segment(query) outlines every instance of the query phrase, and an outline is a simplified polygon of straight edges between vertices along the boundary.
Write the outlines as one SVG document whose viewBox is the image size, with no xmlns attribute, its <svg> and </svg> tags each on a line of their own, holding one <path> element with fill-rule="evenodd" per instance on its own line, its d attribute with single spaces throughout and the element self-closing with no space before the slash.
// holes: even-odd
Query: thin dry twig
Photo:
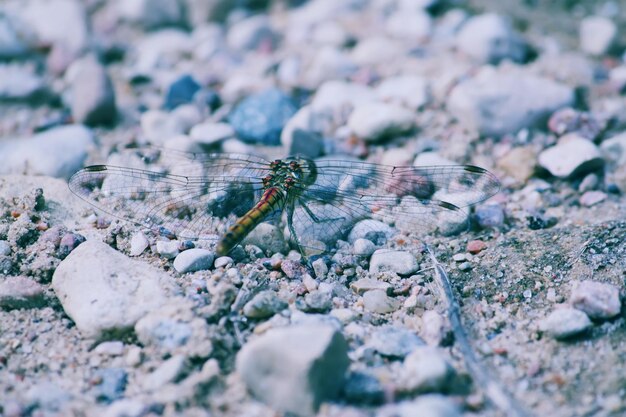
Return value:
<svg viewBox="0 0 626 417">
<path fill-rule="evenodd" d="M 449 279 L 444 269 L 435 256 L 430 247 L 426 245 L 427 250 L 434 265 L 435 273 L 438 283 L 443 290 L 443 295 L 447 305 L 448 317 L 456 343 L 463 358 L 467 368 L 473 379 L 483 390 L 487 398 L 490 402 L 507 416 L 512 417 L 529 417 L 532 415 L 508 393 L 502 387 L 499 381 L 491 377 L 486 369 L 478 362 L 461 321 L 460 310 L 454 296 Z"/>
</svg>

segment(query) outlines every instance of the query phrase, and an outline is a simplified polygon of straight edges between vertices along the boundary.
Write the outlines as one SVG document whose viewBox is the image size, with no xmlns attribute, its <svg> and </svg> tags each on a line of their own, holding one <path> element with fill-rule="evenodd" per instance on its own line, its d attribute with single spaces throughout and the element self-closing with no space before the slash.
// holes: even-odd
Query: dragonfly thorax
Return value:
<svg viewBox="0 0 626 417">
<path fill-rule="evenodd" d="M 302 189 L 314 183 L 317 176 L 317 170 L 313 161 L 303 158 L 290 157 L 284 160 L 277 159 L 270 163 L 270 168 L 271 172 L 262 179 L 264 188 L 279 188 L 286 191 L 294 187 Z"/>
</svg>

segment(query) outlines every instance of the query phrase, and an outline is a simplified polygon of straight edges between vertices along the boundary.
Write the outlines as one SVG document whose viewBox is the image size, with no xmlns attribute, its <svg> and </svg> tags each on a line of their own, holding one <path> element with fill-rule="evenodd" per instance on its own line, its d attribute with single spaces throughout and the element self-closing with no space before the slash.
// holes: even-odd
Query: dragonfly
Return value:
<svg viewBox="0 0 626 417">
<path fill-rule="evenodd" d="M 132 222 L 180 239 L 211 239 L 215 241 L 217 255 L 227 255 L 237 246 L 262 222 L 286 223 L 284 231 L 286 238 L 304 257 L 329 251 L 340 239 L 352 238 L 349 233 L 358 226 L 361 235 L 380 244 L 381 223 L 394 230 L 410 233 L 415 231 L 436 232 L 440 224 L 466 227 L 470 207 L 496 194 L 500 186 L 498 179 L 486 169 L 471 165 L 445 166 L 390 166 L 350 159 L 322 158 L 315 160 L 297 156 L 269 161 L 256 156 L 230 153 L 198 153 L 136 148 L 112 155 L 106 165 L 90 165 L 76 172 L 69 180 L 70 191 L 110 216 Z"/>
</svg>

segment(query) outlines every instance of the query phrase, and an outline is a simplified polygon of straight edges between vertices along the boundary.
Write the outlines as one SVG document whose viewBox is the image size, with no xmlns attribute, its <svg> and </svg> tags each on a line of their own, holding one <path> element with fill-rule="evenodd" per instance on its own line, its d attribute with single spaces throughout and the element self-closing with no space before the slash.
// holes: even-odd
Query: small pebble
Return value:
<svg viewBox="0 0 626 417">
<path fill-rule="evenodd" d="M 156 241 L 156 251 L 163 257 L 167 259 L 172 259 L 176 257 L 180 253 L 179 246 L 179 242 L 175 240 L 166 240 L 168 241 L 161 240 Z"/>
<path fill-rule="evenodd" d="M 230 124 L 226 123 L 203 122 L 192 127 L 189 134 L 192 140 L 203 145 L 213 145 L 233 137 L 235 136 L 235 131 Z"/>
<path fill-rule="evenodd" d="M 124 343 L 120 341 L 106 341 L 108 342 L 103 342 L 98 345 L 94 348 L 94 352 L 102 355 L 111 356 L 119 356 L 123 354 L 124 350 Z"/>
<path fill-rule="evenodd" d="M 376 245 L 372 241 L 365 239 L 360 238 L 355 241 L 353 245 L 354 249 L 354 254 L 358 256 L 368 257 L 372 255 L 376 249 Z"/>
<path fill-rule="evenodd" d="M 275 291 L 267 290 L 258 293 L 247 303 L 243 306 L 243 313 L 246 317 L 254 319 L 262 319 L 270 317 L 278 313 L 288 307 L 287 303 L 281 299 Z"/>
<path fill-rule="evenodd" d="M 7 309 L 33 308 L 42 306 L 44 303 L 44 288 L 38 283 L 29 278 L 20 276 L 14 277 L 7 277 L 0 279 L 0 308 Z"/>
<path fill-rule="evenodd" d="M 469 253 L 474 254 L 480 253 L 482 251 L 487 248 L 487 244 L 484 242 L 480 240 L 472 240 L 467 243 L 467 244 L 466 248 Z"/>
<path fill-rule="evenodd" d="M 409 252 L 383 249 L 379 249 L 373 253 L 370 262 L 369 272 L 373 274 L 378 274 L 382 272 L 389 271 L 405 276 L 413 273 L 419 269 L 419 265 L 415 256 Z"/>
<path fill-rule="evenodd" d="M 591 328 L 593 325 L 590 319 L 584 312 L 574 308 L 560 308 L 553 311 L 542 321 L 541 326 L 543 330 L 547 332 L 555 338 L 559 340 L 564 339 L 581 334 Z"/>
<path fill-rule="evenodd" d="M 583 18 L 580 22 L 579 34 L 580 38 L 580 49 L 591 55 L 602 55 L 608 52 L 613 45 L 618 34 L 618 29 L 615 23 L 606 17 L 598 16 L 590 16 Z"/>
<path fill-rule="evenodd" d="M 607 198 L 607 194 L 601 191 L 586 191 L 579 199 L 580 204 L 586 207 L 590 207 L 599 203 L 603 201 Z"/>
<path fill-rule="evenodd" d="M 609 319 L 619 314 L 621 310 L 621 303 L 619 295 L 619 289 L 612 284 L 586 280 L 580 283 L 574 288 L 569 299 L 569 303 L 575 308 L 584 312 L 592 319 Z"/>
<path fill-rule="evenodd" d="M 402 358 L 408 355 L 418 347 L 424 345 L 424 342 L 414 333 L 402 327 L 387 326 L 383 326 L 374 331 L 367 345 L 375 350 L 382 355 L 390 357 L 395 357 Z"/>
<path fill-rule="evenodd" d="M 130 256 L 138 256 L 142 254 L 149 246 L 149 242 L 147 238 L 143 232 L 137 232 L 132 235 L 130 243 L 130 250 L 129 252 Z"/>
<path fill-rule="evenodd" d="M 323 259 L 319 258 L 312 262 L 313 269 L 316 277 L 319 279 L 324 279 L 326 276 L 328 272 L 328 267 L 326 263 Z"/>
<path fill-rule="evenodd" d="M 418 346 L 404 359 L 400 385 L 403 391 L 411 393 L 436 392 L 444 392 L 449 388 L 454 372 L 452 367 L 439 351 L 435 348 L 427 346 Z"/>
<path fill-rule="evenodd" d="M 192 102 L 195 94 L 199 91 L 201 87 L 193 77 L 189 75 L 184 75 L 176 80 L 169 86 L 165 99 L 164 108 L 168 110 L 172 110 L 180 105 L 190 103 Z"/>
<path fill-rule="evenodd" d="M 217 258 L 214 262 L 214 266 L 216 269 L 219 268 L 225 268 L 233 264 L 233 260 L 231 257 L 227 256 L 222 256 Z"/>
<path fill-rule="evenodd" d="M 400 302 L 394 299 L 387 296 L 385 291 L 377 289 L 366 291 L 363 295 L 363 304 L 365 309 L 371 312 L 381 314 L 385 314 L 390 313 L 397 310 L 400 306 Z"/>
<path fill-rule="evenodd" d="M 390 290 L 391 286 L 389 283 L 369 278 L 362 278 L 356 281 L 355 281 L 350 284 L 350 288 L 360 295 L 368 291 L 373 290 L 381 290 L 386 293 Z"/>
<path fill-rule="evenodd" d="M 173 263 L 175 269 L 180 273 L 186 273 L 210 269 L 213 264 L 215 253 L 205 249 L 194 248 L 182 252 L 177 255 Z"/>
</svg>

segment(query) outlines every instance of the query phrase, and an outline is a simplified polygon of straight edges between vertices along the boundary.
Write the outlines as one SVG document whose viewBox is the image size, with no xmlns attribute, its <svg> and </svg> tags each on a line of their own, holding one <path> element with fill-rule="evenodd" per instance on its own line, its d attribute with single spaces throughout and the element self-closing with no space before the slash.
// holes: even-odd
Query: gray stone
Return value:
<svg viewBox="0 0 626 417">
<path fill-rule="evenodd" d="M 142 317 L 152 310 L 161 308 L 173 286 L 171 279 L 167 274 L 142 262 L 134 261 L 101 242 L 94 240 L 89 240 L 79 246 L 64 260 L 60 263 L 52 278 L 52 288 L 59 299 L 65 312 L 74 322 L 84 337 L 101 338 L 109 333 L 128 330 Z"/>
<path fill-rule="evenodd" d="M 246 142 L 270 145 L 279 145 L 281 132 L 287 121 L 296 113 L 297 108 L 292 99 L 281 91 L 276 89 L 270 89 L 263 92 L 257 93 L 246 98 L 240 102 L 229 116 L 229 121 L 237 133 L 238 137 Z"/>
<path fill-rule="evenodd" d="M 209 250 L 197 248 L 193 248 L 184 251 L 177 255 L 173 263 L 175 269 L 180 273 L 186 273 L 210 269 L 213 264 L 215 254 Z"/>
<path fill-rule="evenodd" d="M 507 59 L 517 62 L 522 62 L 526 59 L 527 53 L 527 47 L 521 36 L 514 31 L 509 21 L 505 18 L 499 15 L 492 13 L 488 13 L 472 17 L 466 21 L 457 34 L 456 41 L 456 46 L 458 50 L 475 60 L 481 63 L 489 63 L 496 64 L 505 59 Z"/>
<path fill-rule="evenodd" d="M 185 6 L 185 2 L 181 0 L 124 0 L 116 3 L 119 16 L 128 21 L 140 24 L 147 29 L 153 29 L 165 26 L 181 26 L 186 23 Z"/>
<path fill-rule="evenodd" d="M 226 40 L 229 47 L 238 51 L 254 50 L 267 45 L 271 47 L 275 46 L 278 41 L 278 35 L 272 29 L 268 16 L 260 14 L 247 18 L 236 23 L 229 29 Z"/>
<path fill-rule="evenodd" d="M 52 129 L 35 135 L 31 137 L 5 140 L 0 143 L 0 152 L 3 156 L 4 163 L 0 165 L 0 174 L 8 174 L 12 173 L 19 174 L 44 175 L 68 179 L 75 172 L 82 167 L 87 155 L 87 150 L 93 143 L 93 136 L 90 130 L 80 125 L 70 125 Z"/>
<path fill-rule="evenodd" d="M 192 127 L 189 134 L 192 140 L 203 145 L 213 145 L 235 136 L 235 131 L 231 125 L 227 123 L 203 122 Z"/>
<path fill-rule="evenodd" d="M 268 223 L 260 223 L 249 233 L 243 241 L 243 245 L 255 245 L 265 252 L 270 254 L 281 253 L 285 253 L 288 251 L 288 247 L 281 229 L 278 227 Z"/>
<path fill-rule="evenodd" d="M 28 55 L 35 46 L 35 37 L 31 30 L 21 22 L 18 15 L 4 11 L 0 11 L 0 59 L 10 59 L 19 58 Z"/>
<path fill-rule="evenodd" d="M 379 102 L 368 102 L 370 103 L 357 104 L 354 109 L 348 120 L 348 126 L 357 136 L 368 142 L 374 142 L 409 132 L 415 127 L 415 116 L 413 112 L 397 105 Z"/>
<path fill-rule="evenodd" d="M 0 256 L 7 256 L 11 254 L 11 248 L 9 243 L 5 240 L 0 240 Z"/>
<path fill-rule="evenodd" d="M 189 357 L 207 358 L 211 353 L 213 349 L 208 323 L 202 318 L 195 316 L 191 302 L 184 299 L 177 298 L 162 306 L 157 310 L 152 311 L 136 322 L 134 330 L 139 341 L 146 346 L 150 346 L 163 355 L 181 355 Z"/>
<path fill-rule="evenodd" d="M 386 293 L 391 289 L 391 285 L 389 283 L 369 278 L 362 278 L 355 281 L 350 284 L 350 288 L 356 292 L 357 294 L 361 295 L 368 291 L 373 290 L 381 290 Z"/>
<path fill-rule="evenodd" d="M 522 73 L 521 70 L 506 70 L 487 67 L 483 69 L 475 76 L 457 85 L 452 91 L 447 101 L 448 110 L 466 127 L 474 129 L 483 135 L 501 136 L 508 133 L 513 134 L 523 128 L 529 128 L 545 121 L 550 114 L 560 108 L 572 105 L 574 100 L 574 92 L 571 88 L 548 79 Z"/>
<path fill-rule="evenodd" d="M 46 87 L 42 78 L 35 74 L 33 69 L 23 65 L 15 64 L 4 64 L 0 66 L 0 101 L 29 101 L 36 102 L 41 100 L 46 95 Z"/>
<path fill-rule="evenodd" d="M 301 415 L 314 415 L 322 402 L 336 397 L 344 384 L 344 378 L 350 362 L 347 354 L 348 346 L 342 334 L 330 326 L 321 325 L 301 326 L 273 329 L 246 344 L 237 355 L 236 368 L 249 389 L 255 397 L 281 412 L 289 412 Z"/>
<path fill-rule="evenodd" d="M 556 177 L 563 178 L 581 174 L 601 167 L 603 163 L 602 155 L 598 147 L 588 140 L 580 137 L 574 133 L 561 137 L 558 143 L 554 146 L 545 150 L 539 154 L 538 161 L 539 165 Z"/>
<path fill-rule="evenodd" d="M 314 290 L 305 295 L 304 300 L 304 306 L 298 308 L 304 311 L 312 313 L 325 313 L 331 310 L 333 305 L 332 298 L 332 294 L 330 291 Z"/>
<path fill-rule="evenodd" d="M 390 313 L 395 311 L 401 306 L 399 301 L 389 297 L 386 295 L 386 291 L 376 289 L 367 291 L 363 295 L 363 305 L 365 309 L 371 312 L 381 314 L 385 314 Z"/>
<path fill-rule="evenodd" d="M 374 252 L 370 260 L 370 265 L 369 272 L 372 274 L 378 274 L 382 272 L 390 271 L 405 276 L 412 274 L 419 269 L 419 264 L 415 256 L 409 252 L 384 249 L 380 249 Z"/>
<path fill-rule="evenodd" d="M 621 310 L 621 303 L 618 288 L 612 284 L 593 281 L 584 281 L 575 286 L 570 296 L 569 303 L 575 308 L 584 312 L 592 319 L 609 319 L 619 314 Z"/>
<path fill-rule="evenodd" d="M 111 80 L 108 75 L 106 69 L 93 57 L 88 57 L 76 62 L 69 68 L 67 77 L 70 81 L 71 87 L 71 108 L 73 120 L 79 123 L 83 123 L 88 125 L 109 124 L 113 122 L 117 116 L 117 111 L 115 94 Z"/>
<path fill-rule="evenodd" d="M 44 305 L 44 289 L 41 285 L 29 278 L 20 276 L 8 277 L 0 278 L 0 308 L 5 309 L 13 309 L 38 307 Z"/>
<path fill-rule="evenodd" d="M 551 312 L 540 324 L 541 328 L 552 336 L 557 339 L 565 339 L 583 333 L 593 326 L 592 322 L 587 315 L 583 311 L 573 308 L 561 308 Z"/>
<path fill-rule="evenodd" d="M 616 24 L 608 18 L 600 16 L 589 16 L 584 18 L 580 22 L 579 32 L 580 40 L 580 46 L 581 50 L 591 55 L 602 55 L 607 53 L 614 44 L 617 38 L 618 31 Z"/>
<path fill-rule="evenodd" d="M 275 291 L 268 290 L 257 293 L 248 303 L 246 303 L 243 308 L 243 313 L 246 317 L 256 319 L 261 319 L 270 317 L 288 307 L 288 304 L 277 295 Z"/>
<path fill-rule="evenodd" d="M 359 256 L 368 257 L 372 255 L 376 249 L 376 245 L 371 241 L 367 239 L 359 238 L 354 242 L 353 247 L 354 254 Z"/>
<path fill-rule="evenodd" d="M 421 346 L 416 348 L 405 358 L 400 379 L 400 384 L 403 391 L 412 393 L 435 392 L 445 392 L 449 387 L 455 371 L 438 350 L 432 347 Z"/>
<path fill-rule="evenodd" d="M 380 100 L 395 103 L 416 111 L 428 103 L 429 97 L 428 85 L 425 79 L 421 77 L 413 75 L 402 75 L 387 78 L 382 81 L 375 89 L 377 95 Z"/>
<path fill-rule="evenodd" d="M 323 259 L 319 258 L 312 262 L 315 275 L 318 279 L 324 279 L 329 269 L 326 263 Z"/>
<path fill-rule="evenodd" d="M 153 391 L 161 387 L 170 382 L 174 382 L 182 376 L 186 366 L 186 358 L 181 355 L 175 355 L 161 363 L 154 371 L 142 378 L 141 383 L 143 388 L 149 391 Z"/>
<path fill-rule="evenodd" d="M 418 347 L 424 345 L 424 341 L 413 332 L 404 328 L 392 326 L 384 326 L 374 331 L 367 345 L 382 355 L 386 356 L 403 358 L 411 353 Z"/>
</svg>

